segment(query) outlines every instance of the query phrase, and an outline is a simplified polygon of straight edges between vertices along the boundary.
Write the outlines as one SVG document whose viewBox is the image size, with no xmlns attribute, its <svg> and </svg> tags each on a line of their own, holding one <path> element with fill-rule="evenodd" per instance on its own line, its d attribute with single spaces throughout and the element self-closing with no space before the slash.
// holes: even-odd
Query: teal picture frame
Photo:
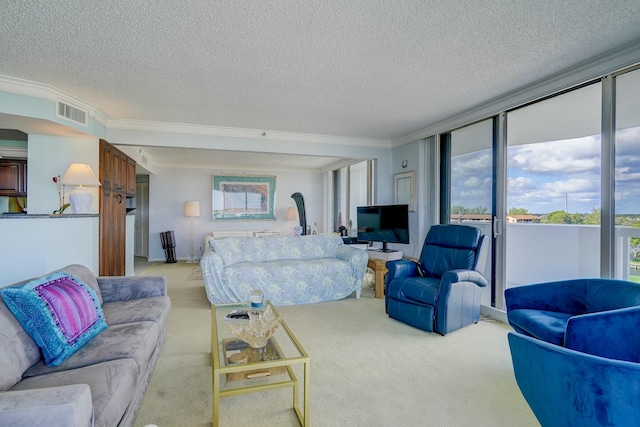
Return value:
<svg viewBox="0 0 640 427">
<path fill-rule="evenodd" d="M 229 221 L 246 220 L 276 220 L 275 206 L 276 190 L 276 176 L 219 175 L 212 175 L 212 221 L 223 220 Z"/>
</svg>

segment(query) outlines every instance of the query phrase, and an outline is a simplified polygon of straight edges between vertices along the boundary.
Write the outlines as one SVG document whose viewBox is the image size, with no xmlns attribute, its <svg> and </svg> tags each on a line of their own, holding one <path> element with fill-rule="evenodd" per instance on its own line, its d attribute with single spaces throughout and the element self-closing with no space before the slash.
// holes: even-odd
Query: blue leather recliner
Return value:
<svg viewBox="0 0 640 427">
<path fill-rule="evenodd" d="M 620 280 L 596 278 L 583 278 L 535 284 L 505 289 L 505 298 L 508 322 L 518 332 L 554 344 L 572 348 L 571 342 L 583 336 L 590 336 L 599 340 L 601 335 L 607 335 L 612 327 L 619 330 L 628 329 L 618 312 L 628 307 L 635 307 L 640 314 L 640 283 Z M 625 343 L 611 343 L 619 346 Z"/>
<path fill-rule="evenodd" d="M 385 308 L 390 317 L 426 331 L 434 331 L 442 335 L 478 321 L 480 316 L 480 301 L 482 288 L 488 284 L 482 274 L 475 270 L 484 237 L 479 229 L 469 226 L 447 224 L 432 226 L 427 235 L 418 262 L 407 260 L 387 261 L 386 266 L 388 271 L 385 295 Z"/>
<path fill-rule="evenodd" d="M 628 328 L 609 328 L 606 335 L 590 334 L 586 328 L 578 341 L 581 349 L 567 348 L 514 332 L 508 333 L 508 338 L 516 381 L 523 395 L 542 427 L 628 427 L 640 425 L 640 362 L 640 316 L 636 307 L 616 313 L 620 321 L 628 322 Z"/>
</svg>

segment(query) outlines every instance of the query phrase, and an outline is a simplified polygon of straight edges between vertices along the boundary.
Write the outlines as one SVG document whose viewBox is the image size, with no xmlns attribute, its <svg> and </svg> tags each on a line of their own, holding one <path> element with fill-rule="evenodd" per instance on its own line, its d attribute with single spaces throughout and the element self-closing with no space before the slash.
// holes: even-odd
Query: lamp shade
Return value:
<svg viewBox="0 0 640 427">
<path fill-rule="evenodd" d="M 186 201 L 184 207 L 184 216 L 189 217 L 199 217 L 200 215 L 199 201 Z"/>
<path fill-rule="evenodd" d="M 72 163 L 67 170 L 61 179 L 61 183 L 65 185 L 73 185 L 77 186 L 69 195 L 69 203 L 74 214 L 89 214 L 93 198 L 92 194 L 88 192 L 85 186 L 100 186 L 101 184 L 88 164 L 76 163 Z"/>
<path fill-rule="evenodd" d="M 294 221 L 297 217 L 296 209 L 293 207 L 288 207 L 286 212 L 285 215 L 285 220 L 290 221 Z"/>
<path fill-rule="evenodd" d="M 96 186 L 100 186 L 101 184 L 88 164 L 76 163 L 72 163 L 67 170 L 61 179 L 61 183 L 67 185 Z"/>
</svg>

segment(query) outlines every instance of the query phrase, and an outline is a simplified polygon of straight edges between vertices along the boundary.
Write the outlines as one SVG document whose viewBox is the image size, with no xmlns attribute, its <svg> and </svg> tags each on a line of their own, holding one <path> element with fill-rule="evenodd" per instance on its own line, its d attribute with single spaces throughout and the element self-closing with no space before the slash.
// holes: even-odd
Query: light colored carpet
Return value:
<svg viewBox="0 0 640 427">
<path fill-rule="evenodd" d="M 203 279 L 202 273 L 200 268 L 199 266 L 197 267 L 192 267 L 192 269 L 188 277 L 188 280 L 197 280 L 202 281 Z"/>
<path fill-rule="evenodd" d="M 319 304 L 279 307 L 287 323 L 310 355 L 311 363 L 310 400 L 310 418 L 312 426 L 374 427 L 379 426 L 493 426 L 526 427 L 539 425 L 522 396 L 514 379 L 506 335 L 511 327 L 491 320 L 485 320 L 444 336 L 424 332 L 391 319 L 385 313 L 383 300 L 374 298 L 371 290 L 365 287 L 361 299 L 349 298 L 339 301 Z M 172 304 L 167 337 L 134 427 L 156 424 L 160 427 L 211 426 L 210 305 L 205 295 L 202 281 L 188 280 L 192 264 L 153 264 L 141 274 L 167 276 Z M 291 407 L 291 388 L 223 398 L 219 409 L 221 426 L 298 426 L 297 420 Z"/>
</svg>

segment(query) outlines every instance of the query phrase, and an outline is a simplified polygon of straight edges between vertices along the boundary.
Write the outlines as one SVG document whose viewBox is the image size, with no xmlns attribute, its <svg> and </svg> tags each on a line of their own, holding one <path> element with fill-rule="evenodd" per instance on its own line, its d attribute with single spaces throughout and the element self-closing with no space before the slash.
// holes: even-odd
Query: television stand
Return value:
<svg viewBox="0 0 640 427">
<path fill-rule="evenodd" d="M 390 254 L 399 253 L 400 255 L 399 257 L 395 258 L 376 258 L 378 259 L 393 260 L 402 258 L 402 254 L 401 251 L 397 250 L 389 249 L 388 246 L 388 242 L 382 242 L 382 248 L 376 248 L 368 249 L 369 252 L 376 252 Z"/>
<path fill-rule="evenodd" d="M 367 250 L 369 258 L 367 266 L 373 270 L 375 279 L 374 288 L 374 294 L 375 298 L 384 298 L 385 276 L 388 272 L 386 265 L 387 261 L 392 261 L 402 259 L 402 251 L 393 251 L 385 252 L 381 250 Z"/>
<path fill-rule="evenodd" d="M 374 259 L 388 261 L 397 260 L 401 259 L 403 255 L 401 251 L 386 251 L 378 249 L 368 249 L 367 252 L 370 259 Z"/>
</svg>

